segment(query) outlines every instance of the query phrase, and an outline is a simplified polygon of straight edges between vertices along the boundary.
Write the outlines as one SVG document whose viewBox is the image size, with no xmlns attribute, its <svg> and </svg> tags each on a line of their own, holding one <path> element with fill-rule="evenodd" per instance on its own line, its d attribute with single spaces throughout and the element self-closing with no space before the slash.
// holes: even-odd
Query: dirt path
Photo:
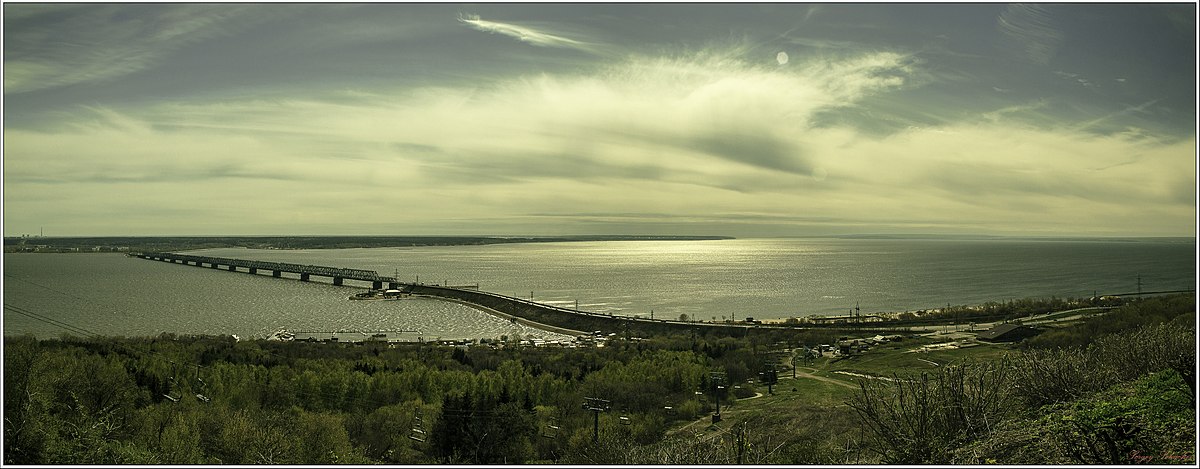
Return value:
<svg viewBox="0 0 1200 469">
<path fill-rule="evenodd" d="M 815 379 L 819 381 L 853 389 L 858 389 L 858 386 L 844 381 L 826 377 L 816 375 L 797 369 L 796 372 L 796 379 L 805 378 Z"/>
</svg>

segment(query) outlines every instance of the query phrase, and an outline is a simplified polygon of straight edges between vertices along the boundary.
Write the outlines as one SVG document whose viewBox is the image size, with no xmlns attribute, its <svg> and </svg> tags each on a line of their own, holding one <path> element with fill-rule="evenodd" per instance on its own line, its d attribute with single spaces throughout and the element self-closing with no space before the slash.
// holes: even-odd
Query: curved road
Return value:
<svg viewBox="0 0 1200 469">
<path fill-rule="evenodd" d="M 1004 320 L 985 323 L 977 323 L 974 328 L 967 330 L 952 331 L 948 330 L 955 325 L 945 325 L 911 326 L 910 331 L 914 332 L 921 331 L 925 331 L 929 333 L 948 332 L 967 332 L 975 330 L 986 330 L 1001 324 L 1008 322 L 1019 321 L 1024 325 L 1040 324 L 1078 319 L 1084 316 L 1081 312 L 1094 310 L 1101 311 L 1115 309 L 1115 305 L 1105 307 L 1086 307 L 1049 313 L 1037 314 L 1011 320 Z M 1068 314 L 1070 313 L 1081 313 L 1079 314 Z"/>
</svg>

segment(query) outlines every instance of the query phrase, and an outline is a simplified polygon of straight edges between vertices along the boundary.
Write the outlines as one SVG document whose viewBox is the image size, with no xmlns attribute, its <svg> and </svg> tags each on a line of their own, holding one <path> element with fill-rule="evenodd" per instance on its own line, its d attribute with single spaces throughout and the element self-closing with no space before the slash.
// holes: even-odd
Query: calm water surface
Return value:
<svg viewBox="0 0 1200 469">
<path fill-rule="evenodd" d="M 503 245 L 314 250 L 211 249 L 192 254 L 366 269 L 430 284 L 480 284 L 480 289 L 557 305 L 598 312 L 676 318 L 683 314 L 703 319 L 730 317 L 776 318 L 814 314 L 843 314 L 858 303 L 864 312 L 901 311 L 1029 297 L 1075 297 L 1136 291 L 1139 274 L 1145 291 L 1192 289 L 1195 285 L 1195 240 L 1098 241 L 761 239 L 709 241 L 645 241 L 508 244 Z M 433 300 L 352 303 L 345 298 L 360 289 L 294 281 L 108 255 L 4 255 L 4 301 L 99 333 L 154 334 L 162 331 L 262 335 L 283 327 L 294 330 L 365 330 L 414 329 L 443 338 L 488 337 L 511 334 L 561 337 L 517 326 L 461 305 Z M 22 332 L 57 335 L 57 328 L 5 311 L 5 333 Z"/>
<path fill-rule="evenodd" d="M 414 335 L 429 339 L 495 338 L 504 335 L 563 340 L 564 336 L 509 322 L 458 303 L 418 298 L 395 301 L 351 301 L 346 298 L 359 290 L 315 282 L 305 282 L 130 258 L 120 254 L 4 254 L 4 303 L 101 335 L 150 336 L 165 332 L 188 334 L 234 334 L 244 338 L 263 337 L 282 328 L 297 331 L 420 331 Z M 57 337 L 65 330 L 4 308 L 4 335 L 31 333 L 40 337 Z M 410 338 L 415 334 L 399 334 Z"/>
</svg>

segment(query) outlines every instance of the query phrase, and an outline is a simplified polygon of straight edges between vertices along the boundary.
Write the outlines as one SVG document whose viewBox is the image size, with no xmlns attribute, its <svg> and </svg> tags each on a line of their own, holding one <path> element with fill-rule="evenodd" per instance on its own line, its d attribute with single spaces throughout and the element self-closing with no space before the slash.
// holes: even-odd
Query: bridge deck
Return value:
<svg viewBox="0 0 1200 469">
<path fill-rule="evenodd" d="M 187 262 L 205 263 L 219 265 L 285 272 L 315 275 L 338 278 L 378 282 L 385 282 L 396 283 L 395 277 L 380 276 L 377 271 L 322 266 L 237 259 L 169 253 L 139 253 L 137 257 L 145 259 L 177 260 Z"/>
</svg>

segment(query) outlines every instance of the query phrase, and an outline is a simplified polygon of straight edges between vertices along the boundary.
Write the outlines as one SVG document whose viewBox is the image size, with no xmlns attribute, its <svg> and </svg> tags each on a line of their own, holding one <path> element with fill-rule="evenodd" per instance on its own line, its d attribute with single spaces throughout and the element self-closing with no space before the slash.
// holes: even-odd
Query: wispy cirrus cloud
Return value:
<svg viewBox="0 0 1200 469">
<path fill-rule="evenodd" d="M 508 36 L 523 42 L 537 46 L 548 47 L 569 48 L 591 53 L 602 53 L 604 49 L 601 44 L 587 42 L 566 37 L 548 32 L 540 31 L 536 28 L 509 23 L 486 20 L 477 15 L 468 15 L 459 16 L 459 21 L 469 25 L 476 30 Z"/>
<path fill-rule="evenodd" d="M 1008 45 L 1021 53 L 1024 58 L 1038 64 L 1048 64 L 1064 41 L 1064 37 L 1048 6 L 1033 4 L 1011 4 L 999 16 L 997 20 L 998 29 L 1008 40 Z"/>
<path fill-rule="evenodd" d="M 101 7 L 79 6 L 48 9 L 42 8 L 26 10 L 21 6 L 8 5 L 5 9 L 5 23 L 4 90 L 5 94 L 26 92 L 96 81 L 110 80 L 150 68 L 173 52 L 189 44 L 229 32 L 235 23 L 245 23 L 249 16 L 243 14 L 250 7 L 225 5 L 190 5 L 168 8 L 155 5 L 144 5 L 133 14 L 121 5 L 106 5 Z M 10 8 L 22 12 L 12 17 L 7 16 Z"/>
</svg>

